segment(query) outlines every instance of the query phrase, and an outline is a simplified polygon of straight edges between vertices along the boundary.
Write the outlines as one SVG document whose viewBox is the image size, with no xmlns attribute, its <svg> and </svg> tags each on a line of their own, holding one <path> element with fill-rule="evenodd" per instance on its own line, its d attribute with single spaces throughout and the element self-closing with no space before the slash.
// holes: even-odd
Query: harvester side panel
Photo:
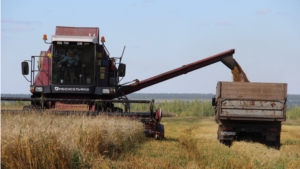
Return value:
<svg viewBox="0 0 300 169">
<path fill-rule="evenodd" d="M 34 72 L 31 72 L 32 78 L 30 79 L 34 79 L 33 84 L 33 85 L 40 86 L 46 86 L 50 84 L 50 78 L 52 74 L 51 67 L 51 56 L 50 47 L 49 50 L 46 52 L 41 52 L 40 56 L 37 63 L 38 63 L 37 68 L 38 66 L 38 70 L 35 70 L 35 63 L 33 63 L 37 61 L 35 60 L 36 56 L 33 60 L 32 58 L 32 71 Z M 34 75 L 36 71 L 38 72 L 35 77 L 35 75 Z"/>
</svg>

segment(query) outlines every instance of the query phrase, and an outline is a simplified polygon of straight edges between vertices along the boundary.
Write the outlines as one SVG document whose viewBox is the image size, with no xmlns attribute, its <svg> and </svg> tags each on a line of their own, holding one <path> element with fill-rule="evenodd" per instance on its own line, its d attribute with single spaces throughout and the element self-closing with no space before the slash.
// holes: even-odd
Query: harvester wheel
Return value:
<svg viewBox="0 0 300 169">
<path fill-rule="evenodd" d="M 27 106 L 23 106 L 23 111 L 35 111 L 40 110 L 42 109 L 38 106 L 32 105 L 25 105 Z"/>
<path fill-rule="evenodd" d="M 122 109 L 118 107 L 114 107 L 114 112 L 123 112 L 123 109 Z"/>
</svg>

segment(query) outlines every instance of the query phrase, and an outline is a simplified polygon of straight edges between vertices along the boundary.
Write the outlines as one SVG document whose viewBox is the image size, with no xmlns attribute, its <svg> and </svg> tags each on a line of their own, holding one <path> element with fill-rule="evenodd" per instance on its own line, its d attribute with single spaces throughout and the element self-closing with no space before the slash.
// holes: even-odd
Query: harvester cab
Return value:
<svg viewBox="0 0 300 169">
<path fill-rule="evenodd" d="M 27 76 L 30 72 L 30 81 L 31 83 L 30 90 L 34 97 L 62 98 L 62 95 L 72 95 L 76 94 L 75 98 L 102 99 L 115 98 L 116 92 L 120 77 L 125 77 L 126 65 L 121 62 L 125 50 L 125 46 L 121 57 L 111 57 L 104 43 L 106 38 L 101 37 L 101 44 L 99 40 L 99 28 L 82 28 L 64 27 L 58 26 L 56 29 L 56 33 L 51 38 L 51 42 L 46 42 L 48 36 L 44 35 L 43 39 L 45 43 L 50 44 L 48 51 L 42 52 L 40 56 L 32 56 L 30 61 L 26 61 L 22 62 L 22 74 Z M 35 60 L 38 60 L 38 71 L 35 67 Z M 29 72 L 29 67 L 28 62 L 31 63 L 31 69 Z"/>
</svg>

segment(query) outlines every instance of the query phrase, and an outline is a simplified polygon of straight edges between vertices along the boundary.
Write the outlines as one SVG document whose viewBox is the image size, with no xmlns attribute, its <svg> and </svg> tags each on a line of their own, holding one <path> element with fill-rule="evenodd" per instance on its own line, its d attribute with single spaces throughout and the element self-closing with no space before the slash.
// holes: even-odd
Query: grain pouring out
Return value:
<svg viewBox="0 0 300 169">
<path fill-rule="evenodd" d="M 235 65 L 232 71 L 231 70 L 233 77 L 233 81 L 236 82 L 250 82 L 247 77 L 246 74 L 238 63 L 236 61 L 236 67 Z"/>
</svg>

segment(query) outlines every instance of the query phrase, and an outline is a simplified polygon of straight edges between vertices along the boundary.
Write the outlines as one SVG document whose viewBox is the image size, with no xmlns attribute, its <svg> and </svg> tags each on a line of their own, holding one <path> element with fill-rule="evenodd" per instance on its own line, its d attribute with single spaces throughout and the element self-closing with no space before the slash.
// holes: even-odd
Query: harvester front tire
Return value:
<svg viewBox="0 0 300 169">
<path fill-rule="evenodd" d="M 30 105 L 25 105 L 27 106 L 23 106 L 23 111 L 38 111 L 42 109 L 38 106 Z"/>
</svg>

